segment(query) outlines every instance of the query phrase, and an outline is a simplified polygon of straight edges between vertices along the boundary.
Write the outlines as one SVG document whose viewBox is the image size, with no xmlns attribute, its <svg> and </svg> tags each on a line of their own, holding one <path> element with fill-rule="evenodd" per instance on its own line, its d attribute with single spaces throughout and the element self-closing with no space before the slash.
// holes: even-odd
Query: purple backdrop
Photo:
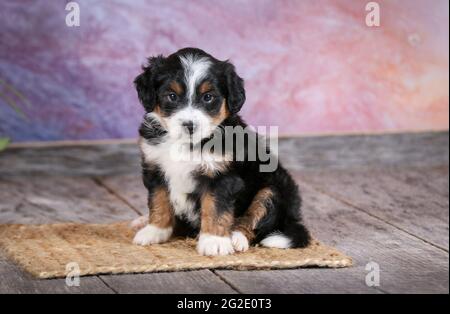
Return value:
<svg viewBox="0 0 450 314">
<path fill-rule="evenodd" d="M 379 1 L 381 8 L 381 28 L 368 28 L 365 23 L 365 1 L 358 0 L 316 1 L 274 1 L 270 0 L 238 1 L 233 0 L 213 1 L 106 1 L 80 0 L 82 26 L 70 28 L 65 25 L 65 1 L 0 1 L 0 136 L 10 136 L 14 141 L 36 140 L 88 139 L 134 137 L 143 111 L 138 102 L 132 83 L 146 57 L 161 53 L 166 54 L 186 46 L 197 46 L 222 59 L 230 58 L 246 81 L 248 100 L 242 114 L 253 125 L 280 125 L 280 133 L 422 129 L 448 128 L 448 5 L 446 0 Z M 26 119 L 10 106 L 15 104 L 25 113 Z"/>
</svg>

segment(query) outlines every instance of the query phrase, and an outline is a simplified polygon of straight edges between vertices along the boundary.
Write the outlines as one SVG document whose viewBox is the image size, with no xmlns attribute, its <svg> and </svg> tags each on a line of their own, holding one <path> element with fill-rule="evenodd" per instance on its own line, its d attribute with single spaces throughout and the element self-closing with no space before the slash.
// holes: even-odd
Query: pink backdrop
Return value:
<svg viewBox="0 0 450 314">
<path fill-rule="evenodd" d="M 370 28 L 365 25 L 365 1 L 356 0 L 310 1 L 235 0 L 211 1 L 117 1 L 78 0 L 81 10 L 81 27 L 70 28 L 65 25 L 65 1 L 24 1 L 2 0 L 0 6 L 0 136 L 5 135 L 17 141 L 34 140 L 88 139 L 134 137 L 143 111 L 138 102 L 132 83 L 146 57 L 160 53 L 167 54 L 187 45 L 199 47 L 222 59 L 231 59 L 246 82 L 248 100 L 241 114 L 253 125 L 278 125 L 283 134 L 321 132 L 447 129 L 449 116 L 449 5 L 447 0 L 400 0 L 378 1 L 381 8 L 381 28 Z M 25 119 L 7 104 L 15 104 L 26 113 Z"/>
</svg>

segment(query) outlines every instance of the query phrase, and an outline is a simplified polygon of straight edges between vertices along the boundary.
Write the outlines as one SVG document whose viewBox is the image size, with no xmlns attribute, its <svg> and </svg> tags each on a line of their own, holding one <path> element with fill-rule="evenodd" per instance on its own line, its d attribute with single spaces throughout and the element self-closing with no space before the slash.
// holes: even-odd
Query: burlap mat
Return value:
<svg viewBox="0 0 450 314">
<path fill-rule="evenodd" d="M 176 239 L 164 244 L 143 247 L 131 244 L 134 233 L 129 227 L 128 222 L 122 222 L 113 224 L 83 224 L 71 223 L 40 225 L 0 225 L 0 247 L 6 256 L 14 261 L 27 271 L 37 278 L 50 278 L 65 277 L 71 268 L 66 268 L 68 263 L 77 263 L 80 270 L 80 276 L 86 275 L 175 271 L 214 268 L 242 270 L 294 268 L 310 266 L 325 267 L 346 267 L 352 265 L 352 260 L 335 249 L 314 241 L 312 245 L 304 249 L 271 249 L 259 247 L 252 247 L 249 251 L 227 256 L 213 257 L 199 256 L 195 248 L 196 241 L 192 239 Z"/>
</svg>

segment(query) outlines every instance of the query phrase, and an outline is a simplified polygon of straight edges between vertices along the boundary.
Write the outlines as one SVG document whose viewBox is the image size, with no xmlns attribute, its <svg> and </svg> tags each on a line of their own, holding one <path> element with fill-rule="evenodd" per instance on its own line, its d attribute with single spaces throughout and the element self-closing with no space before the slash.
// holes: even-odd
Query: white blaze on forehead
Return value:
<svg viewBox="0 0 450 314">
<path fill-rule="evenodd" d="M 190 103 L 192 103 L 192 99 L 195 92 L 195 88 L 197 84 L 201 79 L 205 77 L 209 68 L 211 64 L 210 60 L 205 57 L 197 57 L 191 54 L 189 54 L 184 56 L 180 56 L 180 60 L 182 65 L 184 69 L 185 78 L 187 89 L 187 93 L 189 96 Z"/>
</svg>

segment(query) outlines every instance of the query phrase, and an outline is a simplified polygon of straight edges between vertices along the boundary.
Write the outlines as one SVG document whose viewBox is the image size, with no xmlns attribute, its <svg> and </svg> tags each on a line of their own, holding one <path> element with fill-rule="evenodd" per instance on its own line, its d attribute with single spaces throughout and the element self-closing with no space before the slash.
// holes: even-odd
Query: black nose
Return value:
<svg viewBox="0 0 450 314">
<path fill-rule="evenodd" d="M 192 135 L 194 132 L 196 127 L 192 121 L 186 121 L 182 123 L 182 125 L 186 130 L 188 133 Z"/>
</svg>

